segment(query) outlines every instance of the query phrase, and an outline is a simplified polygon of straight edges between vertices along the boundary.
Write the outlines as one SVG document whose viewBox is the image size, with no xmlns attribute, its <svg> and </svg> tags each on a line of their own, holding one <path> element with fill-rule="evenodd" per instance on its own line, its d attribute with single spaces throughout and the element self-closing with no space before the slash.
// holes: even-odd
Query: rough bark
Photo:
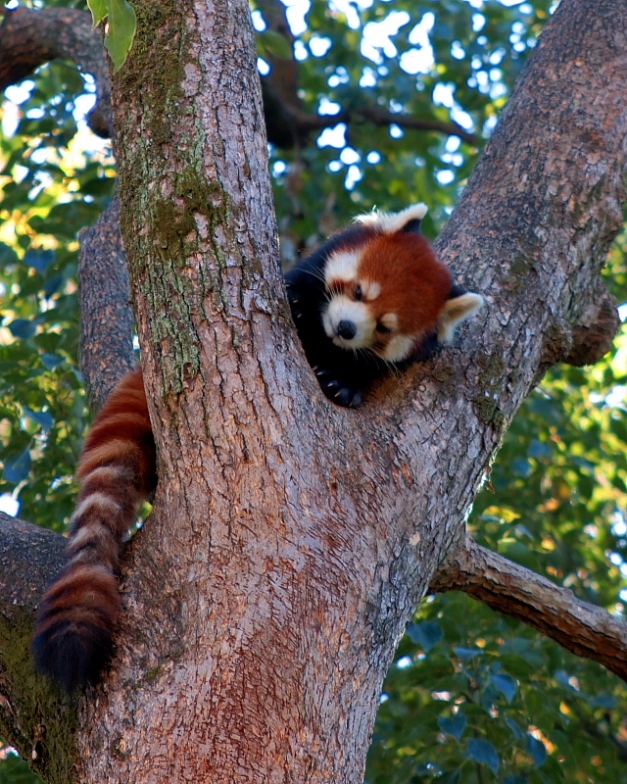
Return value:
<svg viewBox="0 0 627 784">
<path fill-rule="evenodd" d="M 99 411 L 111 390 L 124 374 L 135 367 L 136 361 L 133 350 L 133 316 L 128 272 L 120 226 L 120 210 L 119 199 L 115 197 L 93 227 L 85 230 L 80 235 L 81 245 L 79 266 L 80 304 L 81 315 L 80 363 L 91 411 Z"/>
<path fill-rule="evenodd" d="M 189 0 L 179 3 L 137 3 L 139 35 L 131 60 L 115 84 L 123 224 L 159 456 L 160 483 L 153 516 L 128 549 L 124 570 L 125 615 L 118 637 L 118 654 L 96 697 L 89 693 L 82 703 L 78 735 L 79 781 L 136 782 L 190 781 L 352 783 L 360 780 L 383 677 L 408 619 L 445 560 L 465 543 L 464 519 L 491 457 L 519 403 L 548 366 L 561 358 L 594 358 L 617 322 L 597 276 L 611 240 L 621 223 L 626 156 L 627 25 L 620 0 L 589 0 L 564 0 L 546 31 L 438 247 L 466 283 L 489 298 L 486 312 L 434 361 L 381 384 L 358 412 L 336 409 L 322 397 L 298 347 L 287 313 L 276 255 L 260 100 L 247 6 L 242 0 L 210 4 Z M 438 576 L 438 591 L 461 580 L 454 569 Z M 42 757 L 55 722 L 43 725 Z M 520 599 L 519 585 L 511 581 L 512 609 Z M 592 634 L 608 634 L 602 621 Z"/>
<path fill-rule="evenodd" d="M 153 519 L 131 549 L 127 582 L 127 608 L 116 666 L 98 703 L 86 702 L 82 721 L 92 732 L 78 735 L 86 780 L 156 781 L 175 779 L 281 782 L 359 782 L 382 681 L 403 628 L 446 554 L 463 540 L 465 515 L 511 415 L 550 361 L 569 355 L 599 292 L 598 275 L 609 241 L 621 223 L 626 122 L 624 20 L 613 1 L 596 2 L 593 21 L 586 1 L 570 0 L 557 13 L 439 247 L 470 284 L 488 295 L 491 306 L 455 349 L 444 352 L 435 363 L 383 384 L 358 413 L 338 410 L 322 399 L 290 333 L 276 264 L 266 263 L 274 249 L 259 96 L 249 103 L 255 63 L 241 36 L 251 36 L 243 3 L 214 6 L 138 7 L 140 39 L 132 61 L 116 85 L 123 221 L 157 439 L 160 446 L 160 483 Z M 175 727 L 182 727 L 175 757 L 169 752 Z M 183 102 L 188 112 L 175 118 L 171 110 Z M 120 726 L 130 714 L 134 722 L 120 737 Z M 116 748 L 114 756 L 93 751 Z"/>
</svg>

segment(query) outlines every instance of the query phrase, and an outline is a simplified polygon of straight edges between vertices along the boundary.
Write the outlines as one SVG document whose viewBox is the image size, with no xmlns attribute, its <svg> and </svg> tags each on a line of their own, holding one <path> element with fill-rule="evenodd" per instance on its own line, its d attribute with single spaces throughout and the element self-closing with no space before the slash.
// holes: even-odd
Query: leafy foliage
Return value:
<svg viewBox="0 0 627 784">
<path fill-rule="evenodd" d="M 28 767 L 25 761 L 10 751 L 0 748 L 0 784 L 41 784 L 41 779 L 32 772 Z"/>
<path fill-rule="evenodd" d="M 373 208 L 397 210 L 420 198 L 431 207 L 423 226 L 433 237 L 455 204 L 460 190 L 475 165 L 484 136 L 490 132 L 514 82 L 547 17 L 550 0 L 524 3 L 508 8 L 498 2 L 454 0 L 395 0 L 393 7 L 388 2 L 312 3 L 304 24 L 295 13 L 288 18 L 299 31 L 294 49 L 298 67 L 299 94 L 304 110 L 311 114 L 334 115 L 364 107 L 387 111 L 399 117 L 399 125 L 378 125 L 359 119 L 311 135 L 311 146 L 292 152 L 272 149 L 271 166 L 276 181 L 275 200 L 279 216 L 283 257 L 289 264 L 303 245 L 314 245 L 353 214 Z M 404 116 L 459 125 L 476 137 L 477 144 L 462 143 L 456 135 L 402 129 L 400 122 Z M 265 23 L 256 16 L 258 30 Z"/>
<path fill-rule="evenodd" d="M 79 230 L 95 221 L 112 189 L 113 170 L 107 159 L 101 155 L 90 159 L 80 151 L 86 130 L 79 131 L 75 120 L 76 100 L 86 88 L 75 69 L 56 63 L 43 69 L 17 116 L 6 103 L 2 111 L 3 128 L 8 128 L 17 119 L 14 133 L 4 133 L 0 139 L 2 202 L 0 237 L 0 290 L 3 304 L 0 332 L 0 439 L 4 471 L 0 479 L 0 494 L 11 493 L 21 506 L 22 515 L 60 531 L 71 510 L 76 492 L 72 478 L 85 422 L 81 377 L 77 367 L 78 313 L 76 274 Z"/>
<path fill-rule="evenodd" d="M 302 110 L 312 115 L 350 113 L 350 121 L 310 135 L 310 144 L 294 150 L 270 149 L 283 258 L 287 264 L 355 213 L 372 208 L 396 209 L 421 199 L 431 207 L 425 229 L 434 236 L 452 208 L 550 10 L 551 0 L 506 4 L 492 0 L 364 0 L 358 2 L 314 2 L 305 13 L 297 2 L 289 10 Z M 367 784 L 487 783 L 627 782 L 627 694 L 623 683 L 594 663 L 576 658 L 516 621 L 500 616 L 460 593 L 426 599 L 401 644 L 387 680 L 368 763 Z M 77 361 L 76 233 L 95 219 L 111 194 L 113 172 L 106 152 L 83 157 L 79 150 L 85 139 L 75 120 L 76 100 L 86 87 L 69 65 L 55 64 L 42 68 L 19 110 L 18 127 L 10 129 L 11 106 L 3 107 L 0 252 L 0 290 L 4 299 L 0 337 L 0 433 L 3 469 L 0 493 L 11 493 L 24 517 L 58 529 L 69 516 L 75 491 L 71 478 L 86 418 Z M 484 490 L 477 499 L 470 523 L 478 541 L 574 590 L 581 597 L 621 614 L 627 545 L 626 448 L 627 337 L 621 337 L 612 354 L 590 370 L 556 368 L 526 402 L 513 423 Z M 626 237 L 621 238 L 610 259 L 608 280 L 620 302 L 627 300 Z M 404 116 L 460 125 L 475 138 L 475 144 L 451 134 L 402 129 Z M 289 55 L 284 42 L 255 10 L 261 57 Z M 354 112 L 362 106 L 397 114 L 398 124 L 376 126 Z M 26 781 L 11 755 L 0 761 L 0 782 Z"/>
</svg>

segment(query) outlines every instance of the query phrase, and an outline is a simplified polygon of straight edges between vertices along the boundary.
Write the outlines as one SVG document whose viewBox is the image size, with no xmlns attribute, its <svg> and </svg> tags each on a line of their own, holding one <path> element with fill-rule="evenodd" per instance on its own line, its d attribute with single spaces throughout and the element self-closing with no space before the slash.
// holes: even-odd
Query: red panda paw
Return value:
<svg viewBox="0 0 627 784">
<path fill-rule="evenodd" d="M 334 403 L 341 406 L 354 408 L 359 406 L 362 401 L 362 396 L 361 392 L 358 388 L 342 379 L 338 378 L 333 372 L 316 366 L 314 369 L 319 385 L 326 396 Z"/>
<path fill-rule="evenodd" d="M 345 407 L 356 408 L 362 403 L 362 395 L 359 390 L 355 390 L 349 387 L 342 387 L 330 398 L 338 405 Z"/>
</svg>

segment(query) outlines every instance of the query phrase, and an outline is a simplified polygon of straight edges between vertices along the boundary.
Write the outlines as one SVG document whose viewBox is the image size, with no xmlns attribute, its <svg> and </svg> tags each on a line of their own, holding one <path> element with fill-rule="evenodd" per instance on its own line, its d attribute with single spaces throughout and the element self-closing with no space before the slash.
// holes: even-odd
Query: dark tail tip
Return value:
<svg viewBox="0 0 627 784">
<path fill-rule="evenodd" d="M 36 634 L 32 643 L 32 652 L 37 669 L 42 673 L 49 676 L 62 686 L 65 691 L 69 693 L 80 687 L 97 683 L 102 669 L 110 658 L 112 645 L 111 631 L 93 624 L 85 623 L 78 626 L 74 622 L 61 620 Z"/>
<path fill-rule="evenodd" d="M 112 645 L 112 634 L 119 616 L 120 600 L 115 574 L 99 565 L 74 564 L 70 563 L 44 595 L 39 611 L 32 649 L 35 663 L 39 671 L 53 678 L 68 692 L 90 683 L 95 684 L 103 667 L 110 657 Z"/>
</svg>

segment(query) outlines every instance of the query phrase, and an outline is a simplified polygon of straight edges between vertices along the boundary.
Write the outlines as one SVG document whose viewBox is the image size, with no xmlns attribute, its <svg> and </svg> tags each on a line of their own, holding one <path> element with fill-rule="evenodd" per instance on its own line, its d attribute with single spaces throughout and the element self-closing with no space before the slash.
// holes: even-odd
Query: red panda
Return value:
<svg viewBox="0 0 627 784">
<path fill-rule="evenodd" d="M 416 204 L 398 213 L 371 213 L 357 218 L 355 224 L 333 237 L 285 275 L 286 285 L 293 317 L 308 360 L 325 394 L 339 405 L 355 407 L 361 403 L 363 389 L 393 366 L 402 367 L 430 356 L 439 344 L 451 342 L 456 327 L 483 305 L 483 298 L 454 284 L 449 270 L 436 256 L 430 244 L 419 232 L 420 222 L 428 210 L 424 204 Z"/>
<path fill-rule="evenodd" d="M 480 296 L 453 285 L 449 270 L 437 259 L 428 241 L 417 232 L 427 208 L 419 203 L 397 214 L 374 213 L 358 218 L 355 224 L 333 237 L 288 273 L 285 278 L 292 314 L 307 357 L 325 394 L 337 404 L 354 407 L 360 403 L 363 388 L 391 365 L 400 366 L 429 357 L 439 343 L 451 340 L 456 325 L 473 313 L 484 302 Z M 66 566 L 42 598 L 32 648 L 37 668 L 57 680 L 67 691 L 96 681 L 110 654 L 112 636 L 121 609 L 116 576 L 124 538 L 133 523 L 140 504 L 152 494 L 157 483 L 155 447 L 141 372 L 139 368 L 121 380 L 96 418 L 84 446 L 77 470 L 81 488 L 69 535 Z"/>
</svg>

